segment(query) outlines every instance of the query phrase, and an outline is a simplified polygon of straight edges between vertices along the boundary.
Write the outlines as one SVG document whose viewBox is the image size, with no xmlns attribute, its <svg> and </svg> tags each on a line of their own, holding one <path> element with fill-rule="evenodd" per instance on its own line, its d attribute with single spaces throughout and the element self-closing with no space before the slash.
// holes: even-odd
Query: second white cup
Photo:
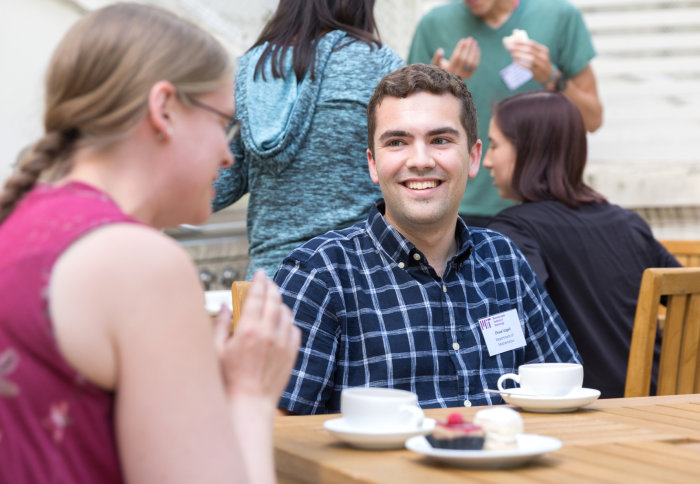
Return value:
<svg viewBox="0 0 700 484">
<path fill-rule="evenodd" d="M 355 429 L 371 431 L 394 430 L 399 431 L 417 429 L 421 427 L 424 419 L 424 415 L 418 404 L 417 396 L 412 392 L 396 389 L 369 387 L 354 387 L 344 389 L 341 393 L 341 412 L 347 425 Z"/>
<path fill-rule="evenodd" d="M 505 381 L 511 379 L 518 383 L 523 393 L 535 395 L 550 396 L 564 396 L 582 387 L 583 377 L 583 365 L 572 363 L 533 363 L 519 366 L 518 374 L 510 373 L 502 375 L 498 380 L 497 384 L 498 390 L 504 392 L 508 391 L 503 385 Z"/>
</svg>

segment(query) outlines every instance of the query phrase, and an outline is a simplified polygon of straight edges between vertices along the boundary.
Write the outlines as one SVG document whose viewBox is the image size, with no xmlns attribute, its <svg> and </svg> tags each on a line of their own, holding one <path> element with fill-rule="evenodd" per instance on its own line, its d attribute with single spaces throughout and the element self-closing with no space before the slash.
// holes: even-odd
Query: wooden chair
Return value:
<svg viewBox="0 0 700 484">
<path fill-rule="evenodd" d="M 625 393 L 625 397 L 649 396 L 650 388 L 654 345 L 657 329 L 658 308 L 662 296 L 667 296 L 667 309 L 657 381 L 657 395 L 696 393 L 700 392 L 700 361 L 699 357 L 700 337 L 700 268 L 649 268 L 644 271 L 637 305 L 629 355 Z"/>
<path fill-rule="evenodd" d="M 674 255 L 681 264 L 685 267 L 700 267 L 700 240 L 659 240 L 673 256 Z"/>
<path fill-rule="evenodd" d="M 232 304 L 232 320 L 231 331 L 232 333 L 237 325 L 240 316 L 242 307 L 248 291 L 251 285 L 251 282 L 245 281 L 234 281 L 231 286 Z"/>
</svg>

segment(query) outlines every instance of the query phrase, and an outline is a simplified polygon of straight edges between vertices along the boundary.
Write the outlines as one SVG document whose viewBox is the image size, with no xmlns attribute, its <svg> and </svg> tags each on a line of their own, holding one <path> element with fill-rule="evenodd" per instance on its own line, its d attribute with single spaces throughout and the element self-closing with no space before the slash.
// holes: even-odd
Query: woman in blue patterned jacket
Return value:
<svg viewBox="0 0 700 484">
<path fill-rule="evenodd" d="M 281 0 L 276 11 L 251 49 L 239 59 L 235 91 L 237 117 L 242 123 L 241 135 L 232 141 L 231 148 L 236 160 L 233 167 L 222 169 L 215 186 L 214 210 L 221 210 L 249 192 L 247 227 L 250 244 L 248 278 L 261 267 L 272 277 L 285 256 L 300 244 L 327 231 L 346 227 L 365 219 L 374 201 L 382 195 L 370 179 L 366 159 L 367 138 L 366 121 L 366 106 L 378 81 L 386 74 L 403 65 L 402 59 L 387 46 L 382 45 L 377 35 L 373 14 L 374 0 Z"/>
</svg>

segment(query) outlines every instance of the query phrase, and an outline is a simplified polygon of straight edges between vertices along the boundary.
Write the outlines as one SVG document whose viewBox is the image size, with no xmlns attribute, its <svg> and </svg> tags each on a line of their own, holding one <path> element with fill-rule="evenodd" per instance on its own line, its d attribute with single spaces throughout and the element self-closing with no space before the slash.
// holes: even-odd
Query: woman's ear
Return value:
<svg viewBox="0 0 700 484">
<path fill-rule="evenodd" d="M 169 140 L 173 133 L 172 114 L 173 105 L 177 95 L 175 87 L 169 81 L 159 81 L 150 88 L 148 99 L 148 119 L 152 126 L 157 137 L 161 140 Z"/>
</svg>

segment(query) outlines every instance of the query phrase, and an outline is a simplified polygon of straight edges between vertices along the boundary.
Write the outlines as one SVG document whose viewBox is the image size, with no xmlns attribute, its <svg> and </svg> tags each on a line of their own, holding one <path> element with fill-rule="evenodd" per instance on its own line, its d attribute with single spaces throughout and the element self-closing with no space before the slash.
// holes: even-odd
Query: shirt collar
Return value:
<svg viewBox="0 0 700 484">
<path fill-rule="evenodd" d="M 402 268 L 411 265 L 424 263 L 424 255 L 407 239 L 385 220 L 383 215 L 385 211 L 385 204 L 384 199 L 379 199 L 370 210 L 367 222 L 367 229 L 370 236 L 374 239 L 375 243 L 388 257 Z M 461 263 L 470 255 L 473 244 L 468 227 L 462 219 L 458 216 L 455 233 L 458 250 L 452 260 L 456 263 Z"/>
</svg>

